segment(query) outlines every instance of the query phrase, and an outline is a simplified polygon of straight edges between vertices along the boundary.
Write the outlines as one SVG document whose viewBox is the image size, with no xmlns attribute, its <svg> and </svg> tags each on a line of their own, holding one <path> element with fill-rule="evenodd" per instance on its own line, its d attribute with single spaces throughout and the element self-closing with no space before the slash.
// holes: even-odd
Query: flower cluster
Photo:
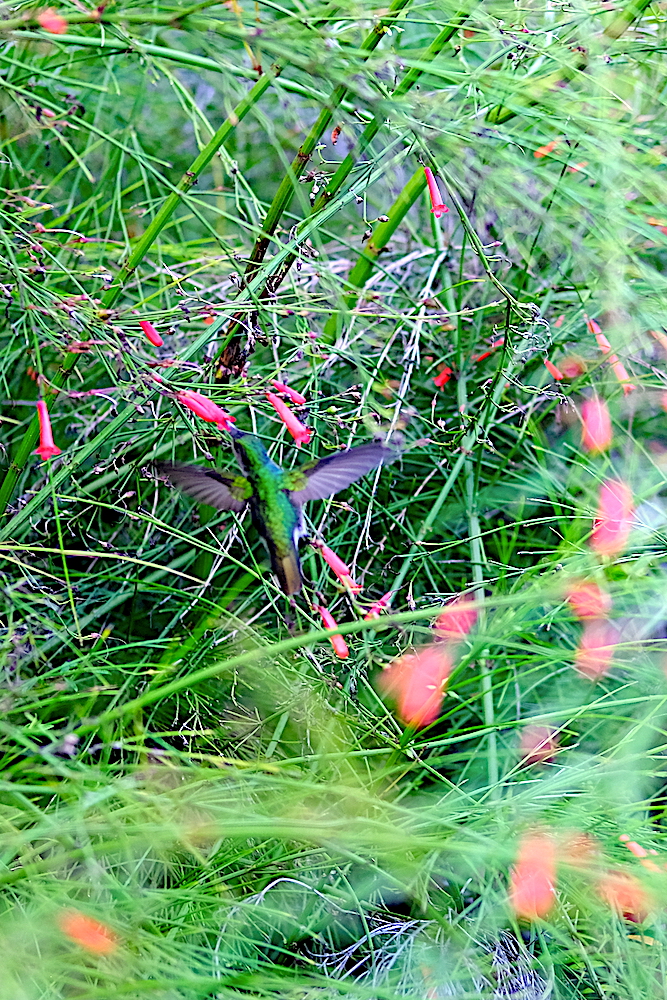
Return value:
<svg viewBox="0 0 667 1000">
<path fill-rule="evenodd" d="M 604 865 L 600 846 L 594 838 L 587 834 L 571 834 L 558 843 L 552 834 L 542 829 L 525 832 L 520 839 L 515 864 L 510 874 L 508 901 L 517 919 L 531 922 L 547 919 L 556 903 L 557 862 L 562 862 L 578 869 L 588 869 L 592 878 L 594 890 L 600 901 L 621 917 L 631 922 L 642 923 L 656 906 L 653 897 L 634 874 L 618 868 L 610 868 Z M 657 855 L 655 851 L 648 852 L 625 834 L 618 838 L 648 871 L 661 871 L 660 867 L 650 858 L 649 854 Z"/>
</svg>

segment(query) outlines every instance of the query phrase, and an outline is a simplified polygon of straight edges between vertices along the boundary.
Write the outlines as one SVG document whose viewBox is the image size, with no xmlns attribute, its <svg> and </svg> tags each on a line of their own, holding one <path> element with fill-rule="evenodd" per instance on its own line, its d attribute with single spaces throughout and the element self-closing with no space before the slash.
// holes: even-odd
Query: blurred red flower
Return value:
<svg viewBox="0 0 667 1000">
<path fill-rule="evenodd" d="M 581 442 L 584 449 L 592 454 L 601 454 L 610 447 L 613 437 L 611 419 L 607 403 L 596 395 L 582 403 L 581 409 L 582 429 Z"/>
<path fill-rule="evenodd" d="M 534 158 L 543 158 L 554 152 L 558 145 L 559 145 L 560 139 L 555 139 L 536 149 L 533 154 Z"/>
<path fill-rule="evenodd" d="M 640 923 L 646 919 L 652 907 L 652 902 L 649 895 L 639 880 L 629 873 L 618 871 L 610 871 L 601 877 L 597 886 L 599 895 L 608 906 L 629 921 Z"/>
<path fill-rule="evenodd" d="M 607 480 L 602 484 L 599 494 L 598 508 L 590 541 L 591 548 L 600 555 L 611 556 L 620 554 L 626 547 L 630 534 L 634 509 L 632 492 L 627 484 L 619 480 Z"/>
<path fill-rule="evenodd" d="M 618 632 L 612 624 L 603 618 L 585 621 L 584 629 L 579 644 L 575 653 L 575 667 L 582 674 L 592 680 L 596 680 L 605 675 L 611 667 L 615 648 L 618 642 Z"/>
<path fill-rule="evenodd" d="M 118 949 L 118 939 L 112 930 L 104 924 L 76 910 L 64 910 L 58 915 L 57 920 L 58 927 L 68 938 L 87 950 L 99 955 L 110 954 Z"/>
<path fill-rule="evenodd" d="M 415 728 L 420 728 L 433 722 L 439 714 L 447 683 L 453 664 L 451 655 L 446 645 L 441 643 L 426 646 L 413 654 L 405 653 L 386 668 L 378 679 L 378 684 L 383 693 L 396 702 L 397 714 L 403 724 Z"/>
<path fill-rule="evenodd" d="M 433 378 L 433 382 L 438 388 L 442 388 L 450 379 L 453 373 L 453 369 L 445 365 L 437 376 Z"/>
<path fill-rule="evenodd" d="M 519 748 L 523 762 L 528 765 L 554 762 L 559 745 L 557 735 L 557 731 L 545 725 L 529 724 L 522 730 L 520 737 Z"/>
<path fill-rule="evenodd" d="M 36 20 L 43 29 L 51 33 L 62 34 L 66 32 L 68 27 L 68 23 L 66 19 L 59 14 L 54 8 L 49 7 L 36 15 Z"/>
<path fill-rule="evenodd" d="M 510 878 L 509 901 L 517 917 L 527 920 L 545 919 L 555 903 L 555 887 L 556 867 L 555 848 L 552 838 L 545 833 L 533 832 L 523 836 L 520 842 L 517 859 Z"/>
<path fill-rule="evenodd" d="M 444 607 L 437 617 L 435 624 L 435 629 L 437 637 L 453 640 L 460 640 L 472 629 L 478 616 L 475 595 L 470 593 L 465 593 L 456 598 Z"/>
<path fill-rule="evenodd" d="M 560 381 L 565 377 L 563 372 L 554 364 L 547 358 L 544 359 L 544 364 L 548 371 L 552 376 L 555 380 Z"/>
<path fill-rule="evenodd" d="M 566 598 L 576 618 L 583 620 L 603 618 L 610 612 L 612 603 L 610 593 L 603 591 L 594 581 L 574 580 L 568 583 L 566 589 Z"/>
</svg>

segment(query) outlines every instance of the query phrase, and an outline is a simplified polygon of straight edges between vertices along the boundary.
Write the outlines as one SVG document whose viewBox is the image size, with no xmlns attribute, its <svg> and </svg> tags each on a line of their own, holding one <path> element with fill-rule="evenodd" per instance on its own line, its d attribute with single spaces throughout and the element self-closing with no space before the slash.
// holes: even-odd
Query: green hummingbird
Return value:
<svg viewBox="0 0 667 1000">
<path fill-rule="evenodd" d="M 241 512 L 249 505 L 253 522 L 268 550 L 272 568 L 284 593 L 288 596 L 300 592 L 303 583 L 297 543 L 304 534 L 302 507 L 308 500 L 327 499 L 383 463 L 392 461 L 397 455 L 393 450 L 379 443 L 370 443 L 330 455 L 291 471 L 285 471 L 271 459 L 260 439 L 253 435 L 230 427 L 235 455 L 242 471 L 241 475 L 196 465 L 161 463 L 159 468 L 179 490 L 201 503 L 220 509 Z"/>
</svg>

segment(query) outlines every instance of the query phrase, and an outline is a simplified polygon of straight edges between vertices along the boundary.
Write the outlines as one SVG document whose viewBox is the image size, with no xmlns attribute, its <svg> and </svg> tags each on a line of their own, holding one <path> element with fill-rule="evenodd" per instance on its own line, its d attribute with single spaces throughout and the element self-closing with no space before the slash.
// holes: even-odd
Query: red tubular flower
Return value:
<svg viewBox="0 0 667 1000">
<path fill-rule="evenodd" d="M 554 762 L 559 745 L 556 731 L 547 726 L 534 724 L 525 727 L 521 733 L 519 747 L 524 764 L 531 765 Z"/>
<path fill-rule="evenodd" d="M 52 7 L 48 7 L 36 15 L 36 20 L 43 29 L 51 33 L 58 34 L 62 34 L 66 32 L 68 28 L 68 21 L 63 17 Z"/>
<path fill-rule="evenodd" d="M 622 385 L 625 396 L 637 388 L 635 385 L 629 382 L 630 377 L 625 367 L 615 354 L 614 354 L 609 357 L 609 362 L 618 380 Z"/>
<path fill-rule="evenodd" d="M 612 556 L 620 554 L 626 548 L 632 525 L 632 520 L 634 509 L 632 490 L 623 481 L 606 480 L 600 488 L 598 508 L 590 541 L 591 548 L 599 555 Z"/>
<path fill-rule="evenodd" d="M 554 325 L 555 328 L 559 328 L 562 326 L 565 319 L 565 314 L 562 314 L 555 320 Z"/>
<path fill-rule="evenodd" d="M 553 152 L 557 147 L 560 141 L 559 139 L 555 139 L 535 150 L 533 154 L 534 158 L 543 158 Z"/>
<path fill-rule="evenodd" d="M 438 388 L 442 388 L 450 379 L 454 371 L 449 367 L 445 365 L 437 376 L 433 378 L 433 382 Z"/>
<path fill-rule="evenodd" d="M 351 576 L 351 572 L 349 568 L 337 554 L 327 546 L 321 543 L 315 543 L 324 559 L 341 582 L 353 592 L 358 592 L 362 590 L 362 587 L 355 583 Z"/>
<path fill-rule="evenodd" d="M 40 442 L 39 446 L 33 453 L 38 455 L 45 461 L 52 457 L 61 454 L 61 449 L 54 445 L 48 409 L 45 401 L 39 400 L 36 405 L 39 419 L 40 429 Z"/>
<path fill-rule="evenodd" d="M 432 206 L 431 212 L 438 218 L 449 210 L 444 204 L 436 181 L 432 171 L 429 167 L 424 167 L 425 174 Z"/>
<path fill-rule="evenodd" d="M 563 372 L 554 364 L 553 364 L 548 358 L 544 359 L 544 364 L 548 371 L 552 376 L 555 380 L 560 381 L 565 377 Z"/>
<path fill-rule="evenodd" d="M 618 637 L 618 632 L 608 620 L 586 620 L 579 645 L 575 653 L 575 666 L 579 673 L 594 681 L 606 675 L 611 666 Z"/>
<path fill-rule="evenodd" d="M 141 329 L 151 344 L 156 347 L 161 347 L 164 342 L 162 338 L 151 322 L 143 320 L 139 324 Z"/>
<path fill-rule="evenodd" d="M 288 431 L 295 441 L 297 448 L 303 443 L 308 444 L 312 436 L 312 431 L 300 422 L 293 412 L 289 408 L 278 396 L 268 390 L 265 394 L 267 399 L 272 405 L 285 425 Z"/>
<path fill-rule="evenodd" d="M 610 414 L 606 402 L 595 395 L 594 397 L 583 402 L 581 409 L 582 429 L 581 440 L 582 446 L 585 450 L 594 455 L 603 453 L 610 447 L 613 436 Z"/>
<path fill-rule="evenodd" d="M 271 380 L 271 383 L 276 390 L 276 391 L 287 395 L 291 402 L 292 402 L 296 405 L 305 405 L 307 401 L 304 396 L 284 383 L 276 380 Z"/>
<path fill-rule="evenodd" d="M 76 910 L 64 910 L 57 917 L 58 928 L 72 941 L 89 951 L 101 955 L 110 954 L 118 949 L 118 941 L 116 936 L 108 926 Z"/>
<path fill-rule="evenodd" d="M 493 342 L 488 350 L 476 356 L 473 356 L 471 360 L 476 363 L 481 361 L 485 359 L 490 356 L 497 347 L 501 346 L 504 342 L 504 337 L 501 337 Z"/>
<path fill-rule="evenodd" d="M 454 641 L 462 639 L 471 629 L 475 624 L 478 613 L 474 594 L 467 593 L 459 596 L 445 606 L 436 619 L 435 630 L 438 637 Z"/>
<path fill-rule="evenodd" d="M 585 317 L 588 331 L 595 336 L 595 338 L 600 349 L 605 354 L 611 352 L 611 345 L 597 322 L 593 319 Z"/>
<path fill-rule="evenodd" d="M 518 918 L 532 921 L 546 918 L 554 905 L 556 868 L 555 847 L 552 839 L 544 833 L 537 832 L 524 835 L 520 841 L 517 859 L 511 874 L 509 896 L 510 905 Z"/>
<path fill-rule="evenodd" d="M 229 430 L 230 426 L 237 419 L 233 417 L 202 394 L 194 390 L 183 390 L 177 393 L 177 400 L 204 420 L 216 424 L 220 430 Z"/>
<path fill-rule="evenodd" d="M 392 590 L 386 594 L 372 605 L 368 612 L 364 616 L 364 620 L 373 620 L 379 618 L 381 612 L 387 609 L 390 604 L 393 594 Z"/>
<path fill-rule="evenodd" d="M 618 914 L 631 922 L 640 923 L 646 919 L 652 907 L 652 902 L 648 894 L 640 882 L 631 874 L 619 871 L 609 871 L 600 880 L 597 887 L 599 895 L 606 904 Z"/>
<path fill-rule="evenodd" d="M 609 593 L 601 590 L 599 586 L 593 581 L 573 580 L 567 585 L 566 598 L 575 617 L 581 620 L 591 620 L 603 618 L 610 612 L 612 604 Z"/>
<path fill-rule="evenodd" d="M 441 643 L 427 645 L 414 654 L 404 654 L 387 667 L 378 678 L 378 684 L 382 692 L 396 702 L 397 714 L 403 724 L 415 728 L 421 728 L 433 722 L 439 715 L 447 683 L 453 664 L 451 655 L 446 645 Z"/>
<path fill-rule="evenodd" d="M 349 655 L 349 649 L 342 635 L 337 634 L 329 637 L 334 651 L 339 658 L 346 659 Z M 316 610 L 320 613 L 325 628 L 332 629 L 337 627 L 337 623 L 327 608 L 323 606 L 316 606 Z"/>
</svg>

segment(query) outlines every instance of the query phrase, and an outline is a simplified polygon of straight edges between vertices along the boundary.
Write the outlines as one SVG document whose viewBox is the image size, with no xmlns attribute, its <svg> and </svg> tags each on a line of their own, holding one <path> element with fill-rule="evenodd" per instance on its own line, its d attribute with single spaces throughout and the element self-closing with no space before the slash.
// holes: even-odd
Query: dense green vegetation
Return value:
<svg viewBox="0 0 667 1000">
<path fill-rule="evenodd" d="M 658 998 L 664 996 L 667 935 L 665 558 L 667 442 L 665 4 L 394 0 L 385 7 L 307 0 L 100 4 L 65 0 L 57 9 L 5 4 L 0 25 L 1 327 L 2 372 L 0 838 L 2 998 L 171 998 L 460 997 Z M 400 454 L 332 498 L 306 506 L 308 534 L 344 558 L 361 590 L 346 589 L 307 539 L 301 549 L 305 588 L 291 600 L 280 592 L 249 516 L 198 505 L 169 487 L 155 463 L 178 460 L 237 470 L 228 434 L 183 405 L 177 394 L 195 390 L 225 410 L 286 469 L 377 438 Z M 286 382 L 308 402 L 289 406 L 313 434 L 298 450 L 268 399 L 272 379 Z M 427 660 L 448 684 L 426 719 L 406 707 L 405 678 L 418 687 Z M 433 629 L 443 605 L 465 592 L 475 613 L 455 642 Z M 48 405 L 57 455 L 38 457 L 38 399 Z M 338 657 L 317 609 L 333 613 L 350 651 Z M 432 212 L 424 167 L 436 176 L 447 213 Z M 363 616 L 387 592 L 392 606 L 370 621 Z M 601 606 L 581 611 L 581 580 Z M 154 347 L 138 324 L 149 321 L 164 343 Z"/>
</svg>

